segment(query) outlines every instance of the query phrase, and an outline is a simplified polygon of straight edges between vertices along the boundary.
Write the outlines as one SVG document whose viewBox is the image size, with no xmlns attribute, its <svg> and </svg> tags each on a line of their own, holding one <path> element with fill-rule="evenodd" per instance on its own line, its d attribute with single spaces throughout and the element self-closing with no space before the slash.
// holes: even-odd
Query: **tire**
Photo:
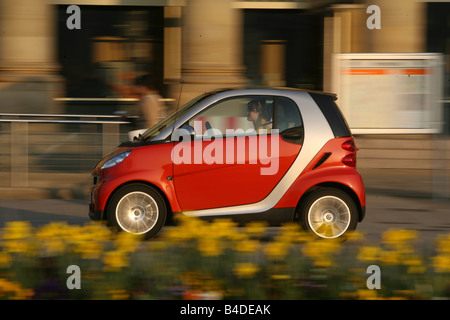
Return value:
<svg viewBox="0 0 450 320">
<path fill-rule="evenodd" d="M 107 207 L 107 215 L 108 223 L 113 229 L 139 235 L 144 235 L 146 239 L 156 236 L 163 226 L 167 217 L 167 209 L 164 200 L 158 191 L 148 185 L 142 184 L 131 184 L 123 187 L 114 193 Z"/>
<path fill-rule="evenodd" d="M 338 238 L 345 240 L 351 231 L 356 229 L 358 214 L 357 207 L 354 200 L 345 192 L 334 188 L 323 188 L 312 192 L 305 199 L 300 206 L 299 215 L 300 222 L 304 229 L 319 238 L 328 239 L 333 239 Z"/>
</svg>

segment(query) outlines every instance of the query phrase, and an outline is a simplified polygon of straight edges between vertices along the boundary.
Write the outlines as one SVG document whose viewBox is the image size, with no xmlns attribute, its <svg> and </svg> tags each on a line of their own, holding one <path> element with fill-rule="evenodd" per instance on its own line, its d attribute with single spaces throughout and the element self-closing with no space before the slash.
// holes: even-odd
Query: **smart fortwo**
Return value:
<svg viewBox="0 0 450 320">
<path fill-rule="evenodd" d="M 180 214 L 208 219 L 231 218 L 238 222 L 266 221 L 271 225 L 279 225 L 286 222 L 298 221 L 307 231 L 320 238 L 345 238 L 365 216 L 365 192 L 362 179 L 356 168 L 356 145 L 345 120 L 335 103 L 336 95 L 292 89 L 230 89 L 210 92 L 196 98 L 132 141 L 124 142 L 98 163 L 93 170 L 93 184 L 90 190 L 89 217 L 94 220 L 104 220 L 113 228 L 149 238 L 155 236 L 173 215 Z"/>
</svg>

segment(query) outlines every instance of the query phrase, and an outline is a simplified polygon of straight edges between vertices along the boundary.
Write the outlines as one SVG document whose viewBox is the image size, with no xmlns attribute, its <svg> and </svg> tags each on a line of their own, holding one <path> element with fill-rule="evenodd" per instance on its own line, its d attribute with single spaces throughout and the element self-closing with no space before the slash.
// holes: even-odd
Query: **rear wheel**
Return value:
<svg viewBox="0 0 450 320">
<path fill-rule="evenodd" d="M 357 207 L 353 199 L 346 193 L 338 189 L 332 188 L 323 188 L 315 191 L 308 195 L 300 207 L 300 221 L 305 230 L 312 232 L 317 237 L 326 239 L 343 238 L 351 231 L 355 230 L 357 222 Z"/>
<path fill-rule="evenodd" d="M 158 191 L 151 187 L 143 184 L 134 184 L 121 187 L 112 197 L 107 209 L 108 222 L 113 228 L 133 234 L 140 235 L 145 235 L 146 238 L 154 237 L 160 230 L 164 224 L 167 216 L 167 211 L 165 203 Z"/>
</svg>

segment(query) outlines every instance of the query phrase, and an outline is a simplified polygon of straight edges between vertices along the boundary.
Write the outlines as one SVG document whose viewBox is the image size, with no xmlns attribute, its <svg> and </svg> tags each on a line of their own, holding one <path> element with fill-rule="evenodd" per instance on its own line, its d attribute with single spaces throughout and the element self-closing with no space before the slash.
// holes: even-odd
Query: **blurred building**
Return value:
<svg viewBox="0 0 450 320">
<path fill-rule="evenodd" d="M 433 2 L 410 0 L 337 1 L 329 0 L 257 1 L 251 0 L 36 0 L 0 0 L 0 95 L 2 112 L 34 111 L 39 112 L 55 111 L 59 108 L 53 98 L 121 98 L 130 97 L 129 85 L 138 73 L 152 72 L 159 77 L 162 91 L 166 97 L 176 98 L 183 80 L 183 100 L 212 88 L 233 86 L 246 84 L 288 86 L 330 91 L 331 54 L 337 53 L 382 52 L 440 52 L 449 55 L 449 40 L 448 23 L 450 2 Z M 382 29 L 370 30 L 366 27 L 367 7 L 374 4 L 382 9 Z M 66 23 L 71 14 L 66 12 L 68 5 L 78 5 L 81 10 L 81 29 L 68 29 Z"/>
<path fill-rule="evenodd" d="M 118 109 L 132 111 L 136 101 L 132 90 L 133 78 L 144 73 L 152 73 L 158 77 L 161 92 L 172 109 L 197 95 L 211 89 L 249 85 L 285 86 L 333 92 L 334 57 L 338 54 L 377 53 L 439 53 L 443 61 L 442 94 L 436 97 L 442 107 L 439 111 L 439 133 L 450 134 L 450 1 L 404 0 L 277 0 L 20 0 L 0 0 L 0 113 L 42 113 L 111 114 Z M 435 168 L 448 173 L 449 142 L 438 140 L 436 135 L 422 134 L 419 130 L 418 134 L 377 136 L 365 135 L 359 136 L 363 168 L 397 168 L 429 171 Z M 368 29 L 367 22 L 371 14 L 366 11 L 371 4 L 381 9 L 381 29 Z M 72 4 L 80 7 L 80 29 L 70 29 L 67 24 L 74 14 L 66 9 Z"/>
</svg>

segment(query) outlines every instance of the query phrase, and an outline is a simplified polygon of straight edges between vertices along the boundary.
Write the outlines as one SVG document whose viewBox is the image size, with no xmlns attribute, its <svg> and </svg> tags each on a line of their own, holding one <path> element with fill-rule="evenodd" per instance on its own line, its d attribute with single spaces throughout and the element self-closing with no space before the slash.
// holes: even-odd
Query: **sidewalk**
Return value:
<svg viewBox="0 0 450 320">
<path fill-rule="evenodd" d="M 28 186 L 12 187 L 0 186 L 0 199 L 54 199 L 77 200 L 88 200 L 89 187 L 91 187 L 92 178 L 89 173 L 54 173 L 38 174 L 30 173 L 28 179 L 29 179 Z M 8 181 L 9 176 L 1 177 L 6 181 Z"/>
<path fill-rule="evenodd" d="M 449 173 L 435 171 L 431 170 L 379 169 L 362 169 L 358 170 L 363 178 L 367 194 L 374 194 L 401 197 L 450 200 L 450 180 Z"/>
<path fill-rule="evenodd" d="M 415 198 L 450 200 L 450 180 L 449 173 L 443 174 L 429 170 L 365 169 L 359 170 L 363 178 L 367 194 L 381 195 L 398 197 Z M 91 178 L 89 174 L 78 174 L 71 176 L 64 174 L 54 174 L 51 181 L 40 182 L 38 187 L 22 187 L 18 188 L 0 187 L 0 199 L 45 199 L 88 200 L 88 194 L 91 182 Z"/>
</svg>

